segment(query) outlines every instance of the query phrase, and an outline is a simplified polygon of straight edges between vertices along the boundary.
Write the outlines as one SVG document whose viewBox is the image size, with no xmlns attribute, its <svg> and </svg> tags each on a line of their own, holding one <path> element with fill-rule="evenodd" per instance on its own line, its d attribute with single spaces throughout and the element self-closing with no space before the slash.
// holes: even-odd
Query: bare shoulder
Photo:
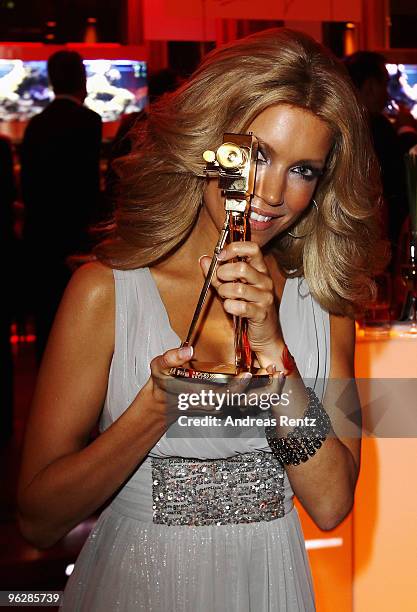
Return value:
<svg viewBox="0 0 417 612">
<path fill-rule="evenodd" d="M 105 349 L 108 354 L 112 352 L 114 344 L 115 291 L 113 273 L 111 269 L 98 262 L 92 262 L 82 266 L 75 271 L 66 289 L 57 313 L 48 344 L 48 354 L 54 347 L 55 351 L 61 346 L 71 346 L 77 342 L 83 345 L 83 349 L 86 355 L 90 354 L 94 349 Z M 85 345 L 94 338 L 94 343 L 89 347 Z"/>
<path fill-rule="evenodd" d="M 115 295 L 113 270 L 97 261 L 86 264 L 77 269 L 72 276 L 70 281 L 66 289 L 60 308 L 61 312 L 69 309 L 74 313 L 83 314 L 85 317 L 89 313 L 96 317 L 114 318 L 114 309 Z"/>
<path fill-rule="evenodd" d="M 76 294 L 83 295 L 88 300 L 92 302 L 102 302 L 111 301 L 114 296 L 114 279 L 112 269 L 97 261 L 95 261 L 83 265 L 75 271 L 68 286 L 70 292 Z"/>
</svg>

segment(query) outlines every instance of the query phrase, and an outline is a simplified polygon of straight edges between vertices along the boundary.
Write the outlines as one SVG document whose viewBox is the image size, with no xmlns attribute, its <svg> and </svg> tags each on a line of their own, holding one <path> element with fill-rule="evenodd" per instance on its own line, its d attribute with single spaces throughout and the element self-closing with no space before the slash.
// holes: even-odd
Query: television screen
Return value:
<svg viewBox="0 0 417 612">
<path fill-rule="evenodd" d="M 30 61 L 24 62 L 20 60 L 0 60 L 0 120 L 7 121 L 19 120 L 26 121 L 35 114 L 39 113 L 53 98 L 53 92 L 49 87 L 45 61 Z"/>
<path fill-rule="evenodd" d="M 145 106 L 147 101 L 147 71 L 146 62 L 133 60 L 97 60 L 84 60 L 87 76 L 87 96 L 84 103 L 88 107 L 100 114 L 104 122 L 117 121 L 121 115 L 142 110 Z M 49 102 L 53 100 L 54 94 L 49 86 L 47 72 L 47 61 L 0 60 L 0 121 L 26 121 L 36 114 L 42 111 Z"/>
<path fill-rule="evenodd" d="M 400 105 L 405 106 L 417 120 L 417 64 L 385 64 L 389 75 L 388 91 L 389 99 L 387 107 L 388 113 L 395 115 Z"/>
</svg>

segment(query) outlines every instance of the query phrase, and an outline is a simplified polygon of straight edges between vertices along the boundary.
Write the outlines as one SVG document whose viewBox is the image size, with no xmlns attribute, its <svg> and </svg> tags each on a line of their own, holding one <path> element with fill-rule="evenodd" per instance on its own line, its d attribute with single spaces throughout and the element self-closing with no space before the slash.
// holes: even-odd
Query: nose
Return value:
<svg viewBox="0 0 417 612">
<path fill-rule="evenodd" d="M 254 195 L 265 202 L 269 206 L 274 207 L 282 205 L 284 201 L 285 183 L 285 178 L 278 172 L 272 172 L 272 169 L 266 172 L 263 168 L 260 172 L 258 167 L 258 169 L 255 186 Z"/>
</svg>

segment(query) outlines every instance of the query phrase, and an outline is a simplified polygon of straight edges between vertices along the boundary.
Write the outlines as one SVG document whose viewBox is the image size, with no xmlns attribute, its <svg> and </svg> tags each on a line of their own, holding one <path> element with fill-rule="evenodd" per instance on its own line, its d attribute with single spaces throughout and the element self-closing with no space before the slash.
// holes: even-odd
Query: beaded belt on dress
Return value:
<svg viewBox="0 0 417 612">
<path fill-rule="evenodd" d="M 153 523 L 172 525 L 225 525 L 235 523 L 248 523 L 273 520 L 284 516 L 284 467 L 271 453 L 253 452 L 239 455 L 226 459 L 202 460 L 177 457 L 161 458 L 152 458 Z"/>
</svg>

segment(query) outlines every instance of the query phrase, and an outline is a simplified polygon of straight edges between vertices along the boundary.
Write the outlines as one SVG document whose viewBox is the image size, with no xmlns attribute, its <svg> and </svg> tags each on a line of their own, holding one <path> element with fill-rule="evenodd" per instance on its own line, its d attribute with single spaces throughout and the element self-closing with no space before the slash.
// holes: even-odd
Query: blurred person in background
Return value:
<svg viewBox="0 0 417 612">
<path fill-rule="evenodd" d="M 386 61 L 383 55 L 369 51 L 359 51 L 346 58 L 345 65 L 358 92 L 361 101 L 368 111 L 369 123 L 374 147 L 380 167 L 385 205 L 385 231 L 391 243 L 392 253 L 391 270 L 396 259 L 399 243 L 401 229 L 408 214 L 405 168 L 403 157 L 405 152 L 417 142 L 417 132 L 413 127 L 416 123 L 411 114 L 402 108 L 394 125 L 384 114 L 388 98 L 388 84 L 389 76 L 385 65 Z"/>
<path fill-rule="evenodd" d="M 89 250 L 88 226 L 97 219 L 100 200 L 99 169 L 102 127 L 100 115 L 82 105 L 87 94 L 85 70 L 81 56 L 73 51 L 58 51 L 48 59 L 48 75 L 56 97 L 44 111 L 31 119 L 25 132 L 21 150 L 22 180 L 22 192 L 26 215 L 24 235 L 27 251 L 27 261 L 32 263 L 29 286 L 31 305 L 35 319 L 37 339 L 37 358 L 41 357 L 58 304 L 70 276 L 70 271 L 66 264 L 67 257 L 76 253 L 82 253 Z"/>
</svg>

